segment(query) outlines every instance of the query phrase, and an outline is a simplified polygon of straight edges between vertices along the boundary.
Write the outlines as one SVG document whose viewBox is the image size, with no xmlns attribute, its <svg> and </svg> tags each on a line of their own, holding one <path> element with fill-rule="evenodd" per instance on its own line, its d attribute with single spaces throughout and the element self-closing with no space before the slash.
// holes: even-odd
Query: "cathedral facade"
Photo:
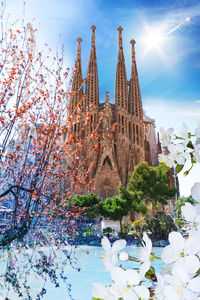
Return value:
<svg viewBox="0 0 200 300">
<path fill-rule="evenodd" d="M 135 166 L 142 161 L 147 161 L 149 165 L 156 166 L 158 163 L 158 153 L 162 150 L 156 135 L 154 121 L 145 115 L 143 110 L 137 68 L 135 54 L 135 41 L 131 39 L 131 71 L 130 80 L 127 80 L 125 61 L 123 51 L 122 34 L 123 28 L 118 26 L 118 57 L 116 69 L 115 92 L 115 104 L 109 102 L 109 92 L 106 92 L 104 103 L 100 102 L 96 51 L 95 40 L 95 28 L 94 24 L 91 28 L 92 34 L 91 49 L 86 80 L 83 80 L 81 64 L 81 38 L 77 39 L 78 43 L 76 65 L 72 85 L 72 96 L 70 102 L 70 111 L 73 112 L 77 104 L 81 102 L 82 115 L 86 114 L 88 107 L 92 104 L 90 119 L 90 125 L 89 132 L 95 129 L 101 119 L 102 125 L 99 130 L 100 138 L 98 151 L 88 160 L 88 164 L 93 161 L 93 167 L 90 173 L 90 178 L 94 179 L 95 192 L 104 199 L 117 194 L 119 184 L 126 186 Z M 74 124 L 74 132 L 80 136 L 81 124 Z M 112 130 L 113 124 L 116 124 L 116 130 Z"/>
</svg>

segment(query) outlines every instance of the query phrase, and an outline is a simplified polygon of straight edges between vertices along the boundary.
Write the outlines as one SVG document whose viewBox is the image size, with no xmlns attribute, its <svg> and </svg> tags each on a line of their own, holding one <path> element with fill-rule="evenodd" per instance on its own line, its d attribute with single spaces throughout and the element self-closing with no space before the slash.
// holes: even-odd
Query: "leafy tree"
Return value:
<svg viewBox="0 0 200 300">
<path fill-rule="evenodd" d="M 129 180 L 127 189 L 120 187 L 121 198 L 126 199 L 132 202 L 132 210 L 140 213 L 145 214 L 147 211 L 148 204 L 152 203 L 153 208 L 157 206 L 159 203 L 163 205 L 166 204 L 168 199 L 174 196 L 176 192 L 176 188 L 169 188 L 169 179 L 166 174 L 169 169 L 165 165 L 161 164 L 157 167 L 149 167 L 146 162 L 142 162 L 135 168 Z"/>
<path fill-rule="evenodd" d="M 101 203 L 100 208 L 100 214 L 105 217 L 109 217 L 111 219 L 115 221 L 119 220 L 120 222 L 120 230 L 122 233 L 122 218 L 128 214 L 131 208 L 131 201 L 130 203 L 129 199 L 123 199 L 119 196 L 113 196 L 112 198 L 108 198 L 103 202 Z"/>
<path fill-rule="evenodd" d="M 153 237 L 158 240 L 167 240 L 168 238 L 169 233 L 172 231 L 177 231 L 177 229 L 172 218 L 171 217 L 166 215 L 163 213 L 159 213 L 154 217 L 146 216 L 145 219 L 145 223 L 143 227 L 143 229 L 148 230 L 152 233 Z"/>
<path fill-rule="evenodd" d="M 187 202 L 191 203 L 193 205 L 197 202 L 191 197 L 193 196 L 188 196 L 190 197 L 179 197 L 175 202 L 175 211 L 178 217 L 182 216 L 181 215 L 181 206 L 182 206 Z"/>
<path fill-rule="evenodd" d="M 84 195 L 78 195 L 71 197 L 70 202 L 75 206 L 81 207 L 85 214 L 88 219 L 94 219 L 98 214 L 99 216 L 99 205 L 101 201 L 101 198 L 97 197 L 95 194 L 91 193 L 90 194 Z"/>
</svg>

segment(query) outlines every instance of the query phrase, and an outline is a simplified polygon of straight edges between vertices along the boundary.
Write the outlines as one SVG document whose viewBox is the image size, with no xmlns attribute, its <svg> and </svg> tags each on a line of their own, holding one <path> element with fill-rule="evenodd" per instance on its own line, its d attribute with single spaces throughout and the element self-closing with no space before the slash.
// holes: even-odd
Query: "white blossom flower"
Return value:
<svg viewBox="0 0 200 300">
<path fill-rule="evenodd" d="M 169 156 L 170 156 L 172 160 L 177 162 L 177 164 L 182 165 L 184 165 L 185 161 L 190 158 L 190 156 L 188 152 L 184 152 L 185 148 L 182 144 L 178 144 L 174 145 L 175 144 L 169 144 L 168 147 L 169 153 L 170 151 Z"/>
<path fill-rule="evenodd" d="M 110 287 L 106 287 L 101 283 L 93 283 L 92 294 L 93 297 L 102 299 L 103 300 L 115 300 L 114 296 L 110 293 Z"/>
<path fill-rule="evenodd" d="M 193 153 L 194 157 L 196 160 L 196 161 L 200 163 L 200 144 L 198 143 L 197 142 L 194 146 L 194 150 Z"/>
<path fill-rule="evenodd" d="M 168 143 L 169 145 L 171 139 L 170 136 L 173 132 L 174 130 L 173 128 L 169 128 L 166 132 L 165 130 L 162 126 L 160 129 L 160 133 L 161 137 L 160 135 L 160 140 L 163 146 L 168 146 Z"/>
<path fill-rule="evenodd" d="M 119 267 L 115 267 L 117 268 L 112 269 L 111 274 L 112 279 L 114 283 L 111 288 L 112 293 L 115 295 L 116 299 L 122 298 L 124 300 L 129 300 L 140 299 L 138 298 L 145 299 L 143 300 L 149 299 L 149 291 L 147 287 L 142 286 L 138 286 L 138 285 L 140 281 L 140 277 L 137 271 L 132 269 L 123 270 L 123 269 Z"/>
<path fill-rule="evenodd" d="M 182 214 L 186 221 L 191 222 L 195 222 L 195 221 L 197 217 L 197 213 L 195 208 L 191 203 L 187 202 L 186 202 L 184 206 L 181 207 L 181 210 Z"/>
<path fill-rule="evenodd" d="M 162 162 L 166 164 L 167 166 L 171 168 L 175 166 L 175 164 L 173 158 L 169 155 L 160 154 L 158 155 L 159 159 L 159 162 Z"/>
<path fill-rule="evenodd" d="M 199 202 L 200 202 L 200 182 L 196 182 L 192 188 L 191 191 L 191 195 L 193 199 Z"/>
<path fill-rule="evenodd" d="M 188 232 L 189 232 L 190 236 L 196 236 L 196 237 L 200 236 L 200 203 L 196 205 L 193 206 L 191 203 L 186 202 L 184 206 L 181 207 L 181 211 L 184 218 L 189 224 L 190 228 Z M 200 249 L 199 250 L 200 252 Z"/>
<path fill-rule="evenodd" d="M 149 238 L 148 236 L 144 231 L 143 236 L 143 242 L 142 246 L 143 246 L 140 250 L 140 259 L 143 263 L 141 267 L 140 268 L 139 273 L 141 278 L 143 278 L 148 270 L 149 270 L 151 264 L 150 261 L 150 257 L 152 250 L 152 242 Z"/>
<path fill-rule="evenodd" d="M 200 237 L 194 236 L 190 236 L 186 241 L 183 237 L 179 232 L 171 232 L 169 235 L 169 239 L 170 245 L 169 245 L 165 247 L 161 256 L 162 260 L 167 264 L 171 264 L 171 263 L 175 262 L 182 257 L 184 257 L 191 254 L 196 254 L 199 252 L 200 248 Z"/>
<path fill-rule="evenodd" d="M 199 299 L 197 298 L 199 291 L 200 293 L 200 277 L 192 278 L 188 273 L 184 266 L 185 265 L 177 264 L 172 268 L 172 275 L 168 275 L 168 274 L 164 276 L 163 299 L 184 300 Z"/>
<path fill-rule="evenodd" d="M 186 146 L 188 144 L 189 140 L 189 134 L 188 127 L 183 121 L 182 126 L 182 127 L 180 131 L 180 137 L 184 139 L 185 140 L 184 145 Z"/>
<path fill-rule="evenodd" d="M 107 271 L 109 271 L 113 269 L 117 263 L 118 261 L 118 252 L 124 248 L 125 248 L 126 244 L 126 241 L 124 240 L 119 240 L 114 242 L 112 248 L 110 242 L 107 237 L 103 237 L 102 241 L 101 241 L 103 249 L 105 250 L 105 252 L 103 256 L 103 263 Z"/>
<path fill-rule="evenodd" d="M 198 138 L 200 138 L 200 123 L 199 125 L 196 129 L 195 132 L 195 136 Z"/>
</svg>

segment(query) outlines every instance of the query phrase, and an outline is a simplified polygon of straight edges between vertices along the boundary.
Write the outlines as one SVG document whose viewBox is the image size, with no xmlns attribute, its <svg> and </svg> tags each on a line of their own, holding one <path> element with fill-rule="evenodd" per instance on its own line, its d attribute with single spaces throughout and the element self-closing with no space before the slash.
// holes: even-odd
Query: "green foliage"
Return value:
<svg viewBox="0 0 200 300">
<path fill-rule="evenodd" d="M 91 193 L 90 194 L 84 195 L 78 195 L 71 197 L 70 202 L 74 205 L 82 208 L 85 209 L 86 217 L 89 219 L 94 219 L 98 214 L 99 216 L 99 205 L 101 201 L 101 198 L 97 197 L 95 194 Z"/>
<path fill-rule="evenodd" d="M 133 223 L 132 221 L 132 228 L 134 228 L 138 236 L 142 236 L 143 231 L 146 225 L 145 217 L 142 218 L 137 220 L 136 219 Z"/>
<path fill-rule="evenodd" d="M 181 215 L 181 206 L 182 206 L 187 202 L 191 203 L 193 205 L 197 202 L 191 197 L 193 196 L 188 196 L 190 197 L 179 197 L 175 202 L 175 211 L 178 217 L 182 216 Z"/>
<path fill-rule="evenodd" d="M 171 217 L 166 215 L 163 213 L 159 213 L 154 217 L 146 216 L 145 218 L 145 222 L 144 229 L 150 231 L 155 239 L 160 240 L 167 240 L 168 238 L 169 233 L 172 231 L 177 231 L 177 229 L 172 218 Z"/>
<path fill-rule="evenodd" d="M 135 168 L 129 180 L 127 189 L 119 187 L 119 191 L 120 197 L 127 200 L 132 203 L 132 210 L 143 214 L 147 214 L 147 205 L 151 202 L 155 208 L 160 202 L 163 205 L 167 203 L 167 199 L 168 199 L 174 196 L 176 192 L 176 188 L 169 188 L 169 179 L 166 173 L 170 169 L 163 164 L 161 164 L 157 167 L 149 167 L 146 162 L 142 162 Z"/>
<path fill-rule="evenodd" d="M 94 233 L 94 231 L 90 226 L 84 229 L 83 230 L 83 236 L 89 235 L 93 235 Z"/>
<path fill-rule="evenodd" d="M 122 222 L 122 232 L 123 236 L 126 236 L 129 232 L 131 228 L 131 225 L 129 225 L 124 222 Z"/>
<path fill-rule="evenodd" d="M 117 220 L 121 220 L 123 216 L 126 216 L 129 212 L 131 208 L 130 204 L 129 206 L 129 202 L 127 199 L 123 199 L 119 197 L 121 196 L 113 196 L 112 198 L 108 198 L 103 202 L 101 203 L 100 208 L 100 214 L 105 217 L 109 217 L 111 219 L 115 221 Z"/>
<path fill-rule="evenodd" d="M 109 238 L 110 235 L 113 231 L 111 227 L 107 227 L 103 229 L 103 235 L 105 235 Z"/>
</svg>

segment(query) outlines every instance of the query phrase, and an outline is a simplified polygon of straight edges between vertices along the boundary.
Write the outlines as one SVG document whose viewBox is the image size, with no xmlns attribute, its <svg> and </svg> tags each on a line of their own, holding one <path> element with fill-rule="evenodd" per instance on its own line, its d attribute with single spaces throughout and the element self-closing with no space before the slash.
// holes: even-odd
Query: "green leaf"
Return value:
<svg viewBox="0 0 200 300">
<path fill-rule="evenodd" d="M 189 141 L 187 145 L 188 148 L 194 149 L 194 147 L 191 141 Z"/>
<path fill-rule="evenodd" d="M 176 173 L 178 173 L 183 169 L 184 165 L 181 165 L 177 164 L 176 169 Z"/>
<path fill-rule="evenodd" d="M 154 267 L 151 266 L 147 272 L 146 271 L 145 278 L 147 279 L 151 279 L 151 276 L 155 274 L 155 270 Z"/>
</svg>

